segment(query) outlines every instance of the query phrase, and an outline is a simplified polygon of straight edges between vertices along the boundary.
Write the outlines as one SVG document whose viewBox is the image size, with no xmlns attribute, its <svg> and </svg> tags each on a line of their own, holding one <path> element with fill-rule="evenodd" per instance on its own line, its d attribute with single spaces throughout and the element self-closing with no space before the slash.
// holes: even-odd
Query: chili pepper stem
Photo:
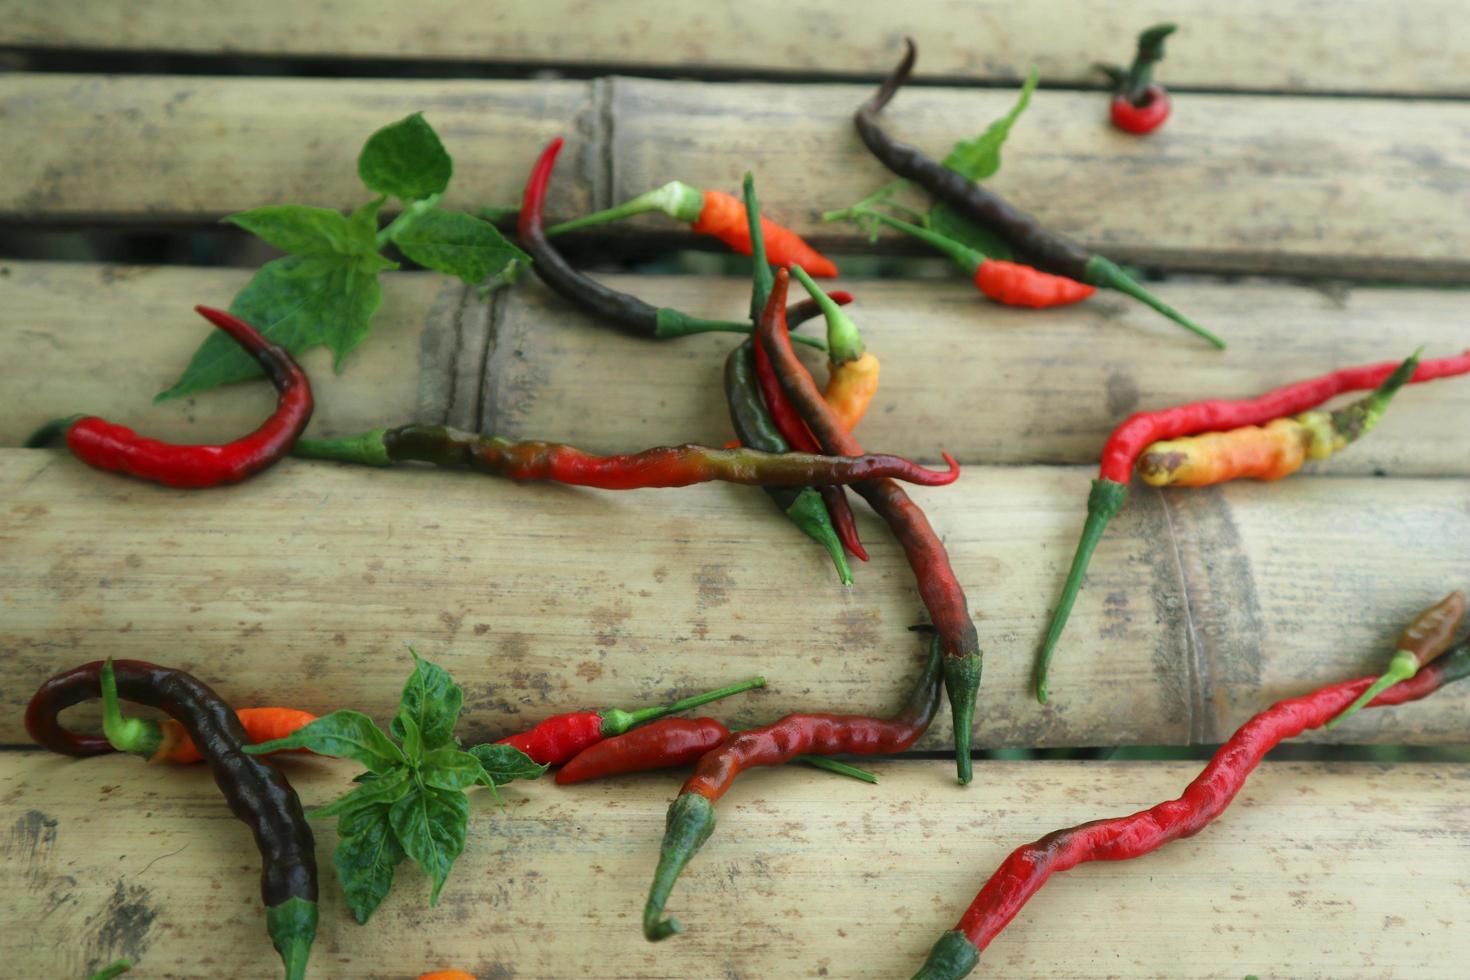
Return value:
<svg viewBox="0 0 1470 980">
<path fill-rule="evenodd" d="M 318 908 L 316 903 L 299 897 L 292 897 L 278 905 L 269 907 L 266 914 L 268 933 L 284 964 L 286 980 L 304 980 L 309 953 L 316 934 L 318 919 Z"/>
<path fill-rule="evenodd" d="M 292 456 L 322 459 L 384 467 L 391 466 L 393 462 L 387 450 L 384 438 L 387 428 L 381 427 L 355 435 L 326 439 L 299 439 L 292 448 Z"/>
<path fill-rule="evenodd" d="M 970 275 L 974 275 L 986 258 L 984 254 L 933 230 L 869 208 L 855 206 L 840 212 L 832 212 L 838 217 L 855 219 L 859 216 L 869 217 L 920 240 L 944 254 Z"/>
<path fill-rule="evenodd" d="M 959 980 L 969 974 L 979 962 L 980 952 L 959 930 L 943 933 L 931 949 L 929 956 L 911 980 Z"/>
<path fill-rule="evenodd" d="M 140 718 L 126 716 L 122 713 L 112 661 L 107 659 L 100 672 L 103 707 L 103 729 L 108 741 L 115 749 L 149 758 L 156 754 L 162 744 L 163 736 L 159 723 Z"/>
<path fill-rule="evenodd" d="M 972 779 L 971 743 L 975 704 L 983 666 L 983 657 L 978 651 L 962 657 L 945 657 L 943 661 L 944 684 L 952 713 L 957 777 L 960 784 L 967 785 Z"/>
<path fill-rule="evenodd" d="M 551 236 L 586 227 L 610 223 L 640 214 L 658 211 L 672 218 L 689 223 L 697 221 L 704 206 L 704 193 L 699 189 L 675 180 L 631 199 L 622 204 L 550 226 L 545 233 Z"/>
<path fill-rule="evenodd" d="M 1045 704 L 1049 698 L 1047 677 L 1050 663 L 1078 594 L 1090 560 L 1109 522 L 1127 501 L 1128 485 L 1105 479 L 1095 479 L 1092 484 L 1088 502 L 1088 513 L 1074 557 L 1051 620 L 1040 654 L 1036 671 L 1036 696 L 1039 702 Z"/>
<path fill-rule="evenodd" d="M 765 687 L 766 679 L 758 676 L 723 688 L 678 700 L 669 704 L 628 711 L 621 709 L 610 709 L 602 713 L 601 735 L 605 738 L 620 735 L 637 726 L 688 710 L 756 688 Z"/>
<path fill-rule="evenodd" d="M 63 436 L 70 427 L 81 419 L 87 417 L 83 414 L 76 414 L 52 420 L 41 426 L 27 438 L 23 444 L 23 448 L 43 448 Z"/>
<path fill-rule="evenodd" d="M 1397 683 L 1414 677 L 1419 668 L 1419 663 L 1414 654 L 1408 651 L 1397 651 L 1391 660 L 1387 670 L 1349 706 L 1323 726 L 1325 730 L 1330 730 L 1363 708 L 1383 691 Z"/>
<path fill-rule="evenodd" d="M 835 532 L 820 493 L 810 488 L 804 488 L 786 511 L 791 520 L 805 533 L 826 550 L 844 586 L 852 587 L 853 577 L 842 543 Z"/>
<path fill-rule="evenodd" d="M 666 818 L 666 830 L 660 849 L 660 856 L 643 915 L 644 935 L 650 941 L 658 941 L 683 931 L 677 919 L 663 917 L 663 911 L 673 887 L 685 866 L 711 834 L 716 824 L 715 807 L 710 800 L 697 793 L 681 793 L 671 805 Z"/>
<path fill-rule="evenodd" d="M 758 322 L 774 284 L 774 277 L 768 261 L 753 174 L 746 171 L 742 187 L 752 251 L 752 290 L 750 314 L 753 325 Z"/>
<path fill-rule="evenodd" d="M 1371 431 L 1379 423 L 1389 404 L 1399 389 L 1409 382 L 1416 370 L 1423 350 L 1422 346 L 1398 366 L 1387 379 L 1367 396 L 1341 409 L 1332 412 L 1330 417 L 1333 430 L 1347 442 L 1352 442 Z"/>
<path fill-rule="evenodd" d="M 819 756 L 801 755 L 792 760 L 807 766 L 846 776 L 867 783 L 875 785 L 879 782 L 878 777 L 870 771 L 835 760 Z"/>
<path fill-rule="evenodd" d="M 1094 255 L 1086 262 L 1083 280 L 1095 286 L 1113 289 L 1135 298 L 1204 339 L 1219 349 L 1226 349 L 1226 341 L 1190 320 L 1155 296 L 1111 261 L 1100 255 Z"/>
<path fill-rule="evenodd" d="M 840 365 L 861 358 L 865 351 L 865 346 L 856 325 L 827 294 L 814 281 L 800 265 L 794 264 L 790 266 L 791 274 L 800 281 L 809 294 L 819 305 L 826 321 L 829 359 L 833 365 Z"/>
<path fill-rule="evenodd" d="M 657 310 L 657 324 L 654 335 L 656 339 L 666 339 L 702 333 L 718 332 L 750 335 L 755 331 L 751 324 L 722 320 L 699 318 L 668 307 L 662 307 Z M 826 342 L 818 338 L 794 334 L 791 339 L 823 351 L 827 350 Z"/>
</svg>

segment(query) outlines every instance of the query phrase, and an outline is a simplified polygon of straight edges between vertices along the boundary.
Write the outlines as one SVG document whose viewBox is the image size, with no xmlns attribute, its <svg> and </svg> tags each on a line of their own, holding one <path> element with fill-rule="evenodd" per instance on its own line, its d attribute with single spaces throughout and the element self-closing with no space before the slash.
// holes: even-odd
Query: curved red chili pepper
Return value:
<svg viewBox="0 0 1470 980">
<path fill-rule="evenodd" d="M 1323 725 L 1370 687 L 1375 678 L 1365 677 L 1325 687 L 1304 696 L 1278 702 L 1250 719 L 1216 752 L 1209 763 L 1178 798 L 1126 816 L 1091 821 L 1047 835 L 1012 852 L 987 881 L 952 931 L 942 936 L 914 980 L 958 980 L 970 973 L 984 950 L 1053 874 L 1093 860 L 1123 860 L 1145 855 L 1174 840 L 1198 833 L 1227 808 L 1266 753 L 1284 740 Z M 1417 700 L 1470 673 L 1470 646 L 1468 642 L 1411 678 L 1388 689 L 1370 703 L 1380 708 Z"/>
<path fill-rule="evenodd" d="M 706 753 L 717 747 L 729 737 L 731 731 L 721 722 L 712 718 L 666 718 L 616 737 L 604 740 L 587 748 L 568 761 L 556 774 L 555 781 L 563 786 L 615 775 L 684 766 L 696 762 Z"/>
<path fill-rule="evenodd" d="M 289 452 L 310 419 L 314 404 L 308 378 L 285 349 L 267 340 L 247 322 L 221 310 L 198 305 L 195 310 L 232 338 L 258 362 L 280 393 L 276 410 L 255 432 L 225 445 L 180 445 L 139 436 L 132 429 L 95 417 L 76 417 L 48 424 L 27 440 L 26 446 L 42 445 L 64 430 L 67 445 L 80 460 L 96 468 L 123 473 L 165 485 L 182 488 L 201 488 L 239 482 L 275 463 Z"/>
</svg>

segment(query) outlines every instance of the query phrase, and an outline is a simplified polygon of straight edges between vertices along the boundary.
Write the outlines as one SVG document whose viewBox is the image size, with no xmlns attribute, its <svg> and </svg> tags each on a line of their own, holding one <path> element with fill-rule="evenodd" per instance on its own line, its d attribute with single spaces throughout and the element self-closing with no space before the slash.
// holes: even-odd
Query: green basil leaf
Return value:
<svg viewBox="0 0 1470 980">
<path fill-rule="evenodd" d="M 364 251 L 355 235 L 349 218 L 334 210 L 300 205 L 274 205 L 257 208 L 227 216 L 222 220 L 240 227 L 282 250 L 297 255 L 337 254 L 348 255 Z"/>
<path fill-rule="evenodd" d="M 287 737 L 244 747 L 247 754 L 262 754 L 296 748 L 305 748 L 322 755 L 354 759 L 376 772 L 382 773 L 407 763 L 403 753 L 376 725 L 367 715 L 351 710 L 339 710 L 309 723 Z"/>
<path fill-rule="evenodd" d="M 477 756 L 460 750 L 454 745 L 444 745 L 425 754 L 421 768 L 421 777 L 426 785 L 442 789 L 463 791 L 475 785 L 483 774 L 483 768 Z"/>
<path fill-rule="evenodd" d="M 990 258 L 1007 261 L 1012 260 L 1014 255 L 1008 244 L 994 232 L 967 219 L 945 202 L 939 201 L 932 206 L 928 214 L 927 226 L 932 230 L 981 252 Z"/>
<path fill-rule="evenodd" d="M 1000 150 L 1009 134 L 1011 128 L 1026 108 L 1037 85 L 1039 76 L 1034 66 L 1024 83 L 1016 103 L 1009 113 L 991 124 L 978 138 L 957 143 L 943 161 L 945 167 L 976 181 L 988 178 L 998 171 L 1000 164 Z"/>
<path fill-rule="evenodd" d="M 434 905 L 452 866 L 464 847 L 469 809 L 468 800 L 462 792 L 423 787 L 393 804 L 388 814 L 395 834 L 403 849 L 433 881 L 430 904 Z"/>
<path fill-rule="evenodd" d="M 468 751 L 478 759 L 483 769 L 482 783 L 492 786 L 502 785 L 515 780 L 536 780 L 550 767 L 535 762 L 522 751 L 510 745 L 497 743 L 487 743 L 472 747 Z"/>
<path fill-rule="evenodd" d="M 336 367 L 340 372 L 345 355 L 363 340 L 382 298 L 376 272 L 392 264 L 378 256 L 313 255 L 284 257 L 263 265 L 231 304 L 230 311 L 255 326 L 263 335 L 297 355 L 323 344 L 334 350 Z M 214 330 L 199 347 L 178 382 L 154 398 L 156 402 L 183 396 L 224 384 L 259 376 L 263 373 L 257 362 L 224 333 Z"/>
<path fill-rule="evenodd" d="M 379 247 L 377 242 L 378 226 L 378 215 L 387 198 L 380 196 L 356 208 L 347 219 L 349 240 L 355 253 L 365 255 L 377 253 Z"/>
<path fill-rule="evenodd" d="M 404 753 L 413 765 L 419 764 L 422 760 L 424 753 L 422 738 L 416 722 L 410 717 L 404 717 L 399 727 L 402 732 L 401 741 Z"/>
<path fill-rule="evenodd" d="M 417 215 L 408 223 L 393 232 L 393 242 L 407 257 L 425 267 L 456 276 L 467 284 L 474 285 L 503 272 L 511 262 L 531 262 L 530 257 L 506 240 L 494 226 L 469 214 L 434 208 Z"/>
<path fill-rule="evenodd" d="M 445 191 L 452 175 L 452 161 L 436 133 L 419 112 L 381 129 L 367 140 L 359 156 L 358 167 L 359 176 L 365 185 L 375 192 L 411 201 Z"/>
<path fill-rule="evenodd" d="M 308 816 L 313 820 L 349 814 L 367 808 L 390 805 L 406 795 L 411 785 L 411 773 L 407 767 L 397 767 L 388 772 L 366 782 L 335 800 L 312 811 Z"/>
<path fill-rule="evenodd" d="M 396 867 L 406 855 L 392 828 L 389 806 L 382 804 L 356 811 L 350 821 L 345 818 L 338 823 L 339 842 L 333 857 L 345 900 L 359 924 L 365 923 L 390 890 Z"/>
<path fill-rule="evenodd" d="M 461 711 L 464 698 L 463 691 L 445 670 L 421 658 L 411 649 L 415 665 L 402 690 L 399 708 L 389 728 L 400 740 L 406 741 L 404 721 L 414 722 L 424 750 L 431 750 L 453 743 L 453 730 Z"/>
</svg>

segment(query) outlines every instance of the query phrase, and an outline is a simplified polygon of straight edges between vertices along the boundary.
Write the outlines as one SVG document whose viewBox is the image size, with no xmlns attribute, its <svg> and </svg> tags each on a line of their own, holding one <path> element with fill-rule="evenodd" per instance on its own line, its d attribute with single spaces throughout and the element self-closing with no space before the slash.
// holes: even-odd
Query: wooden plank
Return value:
<svg viewBox="0 0 1470 980">
<path fill-rule="evenodd" d="M 253 429 L 275 406 L 275 391 L 265 382 L 237 385 L 153 406 L 151 398 L 176 380 L 211 327 L 191 310 L 198 302 L 224 307 L 251 276 L 250 270 L 17 262 L 0 264 L 0 320 L 13 327 L 0 333 L 0 444 L 16 446 L 45 421 L 83 411 L 128 424 L 159 439 L 203 443 L 231 440 Z M 341 375 L 333 370 L 331 352 L 321 347 L 300 359 L 312 378 L 316 406 L 308 434 L 340 434 L 380 425 L 386 418 L 472 425 L 478 406 L 479 370 L 489 323 L 488 308 L 446 276 L 413 273 L 392 275 L 369 339 L 348 357 Z"/>
<path fill-rule="evenodd" d="M 1024 311 L 986 303 L 966 281 L 844 281 L 858 297 L 853 313 L 868 346 L 882 362 L 881 388 L 859 432 L 866 446 L 935 461 L 944 448 L 968 464 L 1095 463 L 1111 429 L 1134 411 L 1161 408 L 1204 397 L 1249 398 L 1288 382 L 1351 365 L 1392 359 L 1426 343 L 1426 357 L 1456 354 L 1469 343 L 1458 292 L 1414 289 L 1320 290 L 1279 284 L 1171 282 L 1159 291 L 1230 340 L 1230 350 L 1221 355 L 1132 301 L 1107 295 L 1060 311 Z M 520 438 L 554 438 L 603 451 L 625 451 L 633 445 L 696 441 L 719 444 L 731 436 L 720 375 L 731 338 L 706 336 L 657 345 L 614 333 L 537 285 L 512 292 L 501 308 L 486 377 L 482 429 Z M 1470 380 L 1423 385 L 1401 395 L 1374 434 L 1313 470 L 1333 474 L 1470 475 L 1462 422 L 1470 411 Z M 716 317 L 737 316 L 747 301 L 748 283 L 731 278 L 600 276 L 599 280 L 653 302 Z M 804 355 L 819 379 L 825 370 L 820 354 Z"/>
<path fill-rule="evenodd" d="M 475 793 L 466 848 L 433 910 L 422 875 L 407 866 L 368 928 L 353 925 L 344 911 L 328 858 L 336 834 L 318 827 L 318 857 L 325 873 L 312 975 L 387 978 L 454 966 L 484 977 L 892 977 L 909 975 L 1009 850 L 1057 827 L 1138 809 L 1177 794 L 1198 764 L 980 763 L 972 789 L 958 789 L 943 762 L 877 763 L 878 787 L 792 769 L 747 775 L 721 804 L 719 828 L 685 872 L 670 904 L 688 931 L 655 947 L 643 941 L 638 923 L 675 777 L 664 775 L 563 789 L 546 782 L 509 787 L 503 812 Z M 1267 764 L 1251 779 L 1229 812 L 1202 833 L 1135 862 L 1090 864 L 1052 879 L 990 947 L 983 960 L 1009 977 L 1445 977 L 1463 960 L 1462 918 L 1470 844 L 1470 785 L 1464 766 Z M 0 818 L 6 827 L 0 908 L 13 927 L 0 932 L 0 952 L 21 976 L 79 976 L 117 955 L 133 954 L 142 973 L 183 977 L 274 976 L 280 967 L 264 933 L 258 893 L 258 861 L 244 826 L 231 818 L 203 768 L 146 767 L 134 759 L 67 760 L 33 753 L 0 754 Z M 290 776 L 308 804 L 324 803 L 347 787 L 351 765 L 293 759 Z"/>
<path fill-rule="evenodd" d="M 920 39 L 925 74 L 953 79 L 1018 79 L 1034 63 L 1048 84 L 1099 84 L 1093 62 L 1126 60 L 1141 26 L 1171 19 L 1183 27 L 1171 40 L 1163 75 L 1173 87 L 1464 95 L 1470 48 L 1456 28 L 1462 9 L 1448 0 L 1402 5 L 1383 0 L 1355 3 L 1350 18 L 1328 5 L 1247 0 L 1227 6 L 1196 0 L 1168 4 L 1136 0 L 1111 4 L 1105 19 L 1080 0 L 1022 6 L 995 0 L 920 0 L 905 6 L 899 22 L 881 0 L 790 6 L 770 0 L 690 7 L 671 18 L 666 5 L 639 0 L 606 7 L 579 0 L 552 0 L 516 10 L 513 16 L 489 18 L 466 0 L 424 0 L 409 6 L 384 0 L 355 3 L 351 17 L 326 0 L 260 0 L 246 8 L 217 0 L 176 0 L 127 8 L 101 0 L 50 5 L 4 0 L 0 4 L 0 43 L 44 50 L 79 48 L 148 53 L 162 51 L 198 54 L 409 59 L 650 69 L 680 73 L 797 73 L 816 76 L 875 76 L 887 67 L 900 30 Z"/>
<path fill-rule="evenodd" d="M 105 655 L 165 660 L 195 670 L 241 704 L 279 702 L 284 675 L 313 681 L 300 707 L 319 712 L 347 705 L 387 712 L 404 676 L 408 642 L 459 677 L 470 693 L 465 726 L 478 737 L 504 734 L 560 710 L 655 703 L 755 674 L 769 678 L 768 690 L 730 702 L 721 715 L 743 726 L 795 709 L 886 713 L 900 700 L 922 653 L 906 627 L 923 617 L 911 574 L 888 536 L 866 512 L 860 515 L 873 558 L 843 590 L 818 550 L 802 541 L 754 490 L 724 486 L 618 494 L 512 484 L 470 474 L 370 470 L 288 461 L 249 484 L 193 495 L 96 474 L 59 452 L 0 450 L 0 534 L 8 556 L 0 571 L 0 744 L 21 742 L 21 707 L 45 676 Z M 974 468 L 954 487 L 916 491 L 968 591 L 988 664 L 976 735 L 978 746 L 1173 744 L 1219 736 L 1218 714 L 1255 710 L 1285 693 L 1372 668 L 1409 613 L 1469 579 L 1467 481 L 1302 478 L 1287 496 L 1270 487 L 1228 496 L 1221 513 L 1191 516 L 1189 500 L 1166 513 L 1160 494 L 1140 488 L 1100 546 L 1055 665 L 1052 702 L 1042 709 L 1031 698 L 1033 657 L 1078 534 L 1090 473 L 1077 468 Z M 1345 728 L 1339 737 L 1429 743 L 1459 739 L 1466 694 L 1455 692 L 1373 728 Z M 1290 523 L 1292 499 L 1315 501 L 1335 522 L 1331 534 L 1302 533 Z M 1204 602 L 1221 594 L 1255 618 L 1221 641 L 1220 613 Z M 948 719 L 942 717 L 919 747 L 940 750 L 948 743 Z M 1182 572 L 1173 538 L 1189 543 Z"/>
<path fill-rule="evenodd" d="M 1113 426 L 1130 413 L 1209 396 L 1248 397 L 1307 374 L 1396 356 L 1424 343 L 1430 356 L 1454 352 L 1467 344 L 1458 292 L 1420 289 L 1322 290 L 1277 284 L 1180 282 L 1167 285 L 1168 296 L 1231 339 L 1231 350 L 1222 356 L 1122 297 L 1101 297 L 1063 311 L 1018 311 L 985 303 L 964 281 L 849 281 L 859 298 L 853 313 L 883 365 L 882 388 L 859 434 L 872 447 L 933 461 L 944 448 L 968 464 L 1090 463 Z M 319 394 L 312 432 L 339 435 L 389 422 L 444 419 L 514 437 L 553 439 L 604 452 L 691 441 L 720 445 L 730 436 L 719 376 L 730 337 L 701 337 L 655 345 L 602 328 L 533 281 L 497 296 L 493 332 L 487 307 L 443 276 L 396 272 L 383 277 L 385 302 L 370 337 L 337 376 L 323 350 L 306 357 Z M 190 305 L 205 299 L 223 304 L 246 279 L 246 271 L 26 263 L 1 265 L 0 322 L 27 325 L 0 335 L 0 445 L 16 445 L 41 422 L 81 409 L 132 421 L 160 437 L 187 440 L 226 438 L 253 427 L 272 402 L 264 384 L 231 388 L 182 403 L 148 406 L 148 397 L 171 381 L 198 341 Z M 1470 475 L 1460 421 L 1470 413 L 1470 381 L 1417 386 L 1399 397 L 1375 434 L 1311 471 L 1331 474 Z M 605 276 L 603 282 L 708 317 L 739 315 L 747 284 L 734 278 Z M 127 337 L 127 359 L 114 356 L 119 337 Z M 1086 358 L 1062 357 L 1053 352 L 1080 350 Z"/>
<path fill-rule="evenodd" d="M 822 225 L 821 212 L 848 205 L 887 181 L 887 173 L 861 148 L 850 122 L 851 111 L 870 91 L 867 86 L 713 84 L 623 79 L 600 82 L 477 82 L 167 78 L 16 74 L 0 79 L 0 139 L 13 147 L 9 179 L 0 191 L 0 217 L 37 221 L 92 219 L 196 221 L 263 204 L 290 201 L 349 208 L 365 198 L 352 161 L 367 134 L 413 110 L 425 110 L 462 164 L 448 201 L 455 206 L 514 203 L 538 147 L 559 131 L 573 143 L 555 185 L 552 210 L 557 217 L 643 191 L 674 176 L 700 186 L 733 189 L 748 168 L 759 173 L 770 214 L 827 245 L 866 252 L 866 238 L 848 223 Z M 1013 136 L 994 186 L 1053 227 L 1120 258 L 1187 268 L 1463 280 L 1470 269 L 1470 202 L 1465 171 L 1453 162 L 1470 155 L 1469 105 L 1453 102 L 1200 95 L 1183 102 L 1167 130 L 1142 142 L 1107 127 L 1096 94 L 1043 92 Z M 939 153 L 1009 107 L 1013 92 L 920 88 L 903 93 L 891 110 L 894 131 Z M 651 220 L 630 225 L 636 233 L 676 227 Z"/>
<path fill-rule="evenodd" d="M 556 134 L 576 135 L 585 144 L 570 153 L 566 173 L 584 152 L 594 153 L 600 120 L 590 98 L 596 83 L 561 81 L 470 82 L 339 79 L 328 82 L 295 79 L 43 74 L 0 78 L 0 138 L 8 147 L 8 178 L 0 192 L 0 213 L 32 220 L 121 219 L 156 222 L 212 220 L 225 214 L 267 204 L 302 203 L 347 209 L 373 196 L 358 181 L 356 161 L 363 142 L 377 129 L 422 110 L 460 164 L 445 205 L 464 208 L 518 200 L 525 176 L 541 147 Z M 553 208 L 577 213 L 590 207 L 602 164 L 589 158 L 584 181 L 556 188 Z"/>
</svg>

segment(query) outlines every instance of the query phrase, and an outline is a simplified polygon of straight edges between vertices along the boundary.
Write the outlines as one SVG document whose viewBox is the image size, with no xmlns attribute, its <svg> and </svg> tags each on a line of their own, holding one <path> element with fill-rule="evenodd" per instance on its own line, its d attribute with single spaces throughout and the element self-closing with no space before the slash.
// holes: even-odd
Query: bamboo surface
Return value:
<svg viewBox="0 0 1470 980">
<path fill-rule="evenodd" d="M 312 957 L 312 975 L 401 980 L 431 969 L 462 968 L 479 977 L 908 977 L 1009 850 L 1061 826 L 1134 811 L 1178 794 L 1200 764 L 981 763 L 969 790 L 957 788 L 944 762 L 884 762 L 878 787 L 795 768 L 746 774 L 720 805 L 718 829 L 685 872 L 669 903 L 688 931 L 654 947 L 640 937 L 640 914 L 676 775 L 664 774 L 562 788 L 544 780 L 508 786 L 504 811 L 474 791 L 467 845 L 435 909 L 427 908 L 427 882 L 416 869 L 401 865 L 392 892 L 365 928 L 345 915 L 329 859 L 337 838 L 327 820 L 316 826 L 324 911 Z M 1240 977 L 1441 978 L 1457 973 L 1464 951 L 1462 920 L 1470 853 L 1470 785 L 1461 766 L 1266 763 L 1220 819 L 1199 834 L 1136 861 L 1092 864 L 1053 878 L 982 956 L 981 974 L 1026 978 Z M 80 976 L 119 955 L 134 955 L 139 977 L 279 976 L 279 963 L 266 937 L 258 890 L 259 864 L 245 827 L 231 818 L 203 767 L 146 766 L 134 757 L 69 760 L 37 753 L 0 753 L 1 909 L 12 928 L 0 931 L 0 954 L 16 976 Z M 350 786 L 351 764 L 291 759 L 290 777 L 308 806 L 324 803 Z"/>
<path fill-rule="evenodd" d="M 825 246 L 866 252 L 866 236 L 850 223 L 822 224 L 821 212 L 850 205 L 892 178 L 860 145 L 849 118 L 870 86 L 731 84 L 617 78 L 586 81 L 446 81 L 70 75 L 49 73 L 0 76 L 0 141 L 11 148 L 7 180 L 0 188 L 0 216 L 11 220 L 196 222 L 264 204 L 296 202 L 347 209 L 368 199 L 353 166 L 358 149 L 373 130 L 422 109 L 460 165 L 445 203 L 458 208 L 516 204 L 530 163 L 552 135 L 565 134 L 571 143 L 552 186 L 552 218 L 621 200 L 676 177 L 697 186 L 734 190 L 747 169 L 757 173 L 769 214 Z M 1463 281 L 1470 247 L 1470 200 L 1462 161 L 1470 152 L 1469 107 L 1455 101 L 1199 94 L 1180 106 L 1167 128 L 1145 141 L 1112 130 L 1099 93 L 1043 91 L 1005 146 L 1006 165 L 988 185 L 1053 228 L 1117 258 L 1185 268 Z M 894 133 L 941 156 L 1010 108 L 1014 91 L 917 87 L 902 93 L 887 110 Z M 684 239 L 677 226 L 648 219 L 631 227 Z"/>
<path fill-rule="evenodd" d="M 0 571 L 0 744 L 21 742 L 20 709 L 40 682 L 62 668 L 107 656 L 161 659 L 228 686 L 233 704 L 293 703 L 318 713 L 349 705 L 387 715 L 409 664 L 405 643 L 449 669 L 469 691 L 465 727 L 477 737 L 506 734 L 559 711 L 657 703 L 759 674 L 769 687 L 721 707 L 734 726 L 763 722 L 792 709 L 887 714 L 900 700 L 922 662 L 922 645 L 906 628 L 924 617 L 911 574 L 888 533 L 864 509 L 861 527 L 873 558 L 844 590 L 826 562 L 754 489 L 728 486 L 618 493 L 579 490 L 413 467 L 383 470 L 291 459 L 245 484 L 203 492 L 175 491 L 91 470 L 61 450 L 0 450 L 0 532 L 8 556 Z M 1140 487 L 1099 548 L 1052 673 L 1052 703 L 1039 707 L 1029 688 L 1034 656 L 1081 524 L 1089 474 L 1075 467 L 971 467 L 953 487 L 912 489 L 949 551 L 988 656 L 975 732 L 978 746 L 1176 744 L 1220 740 L 1259 707 L 1330 680 L 1380 670 L 1386 650 L 1414 612 L 1470 580 L 1470 484 L 1466 480 L 1325 478 L 1162 494 Z M 1421 707 L 1358 720 L 1333 735 L 1346 741 L 1464 742 L 1464 694 L 1449 694 Z M 948 718 L 941 717 L 919 748 L 942 750 L 949 742 Z"/>
<path fill-rule="evenodd" d="M 557 64 L 584 72 L 593 66 L 697 74 L 763 73 L 812 76 L 877 76 L 886 68 L 899 30 L 925 44 L 925 73 L 949 79 L 1018 79 L 1034 64 L 1049 84 L 1100 85 L 1094 61 L 1127 62 L 1140 28 L 1165 20 L 1179 23 L 1159 75 L 1175 87 L 1313 92 L 1378 92 L 1405 95 L 1465 95 L 1470 48 L 1458 27 L 1463 10 L 1448 0 L 1403 5 L 1386 0 L 1359 0 L 1346 11 L 1328 3 L 1251 0 L 1225 5 L 1199 0 L 1165 3 L 1143 0 L 1110 3 L 1105 11 L 1081 0 L 1018 5 L 1000 0 L 922 0 L 904 5 L 900 19 L 884 0 L 849 0 L 838 9 L 824 4 L 794 6 L 769 0 L 691 5 L 677 9 L 647 0 L 605 5 L 579 0 L 553 0 L 516 8 L 514 16 L 489 17 L 471 0 L 423 0 L 410 6 L 385 0 L 356 0 L 349 11 L 333 0 L 260 0 L 246 7 L 220 0 L 172 0 L 139 5 L 83 0 L 56 5 L 0 0 L 0 44 L 45 50 L 73 49 L 228 56 L 395 59 L 456 62 L 441 69 L 450 74 L 464 66 Z"/>
</svg>

